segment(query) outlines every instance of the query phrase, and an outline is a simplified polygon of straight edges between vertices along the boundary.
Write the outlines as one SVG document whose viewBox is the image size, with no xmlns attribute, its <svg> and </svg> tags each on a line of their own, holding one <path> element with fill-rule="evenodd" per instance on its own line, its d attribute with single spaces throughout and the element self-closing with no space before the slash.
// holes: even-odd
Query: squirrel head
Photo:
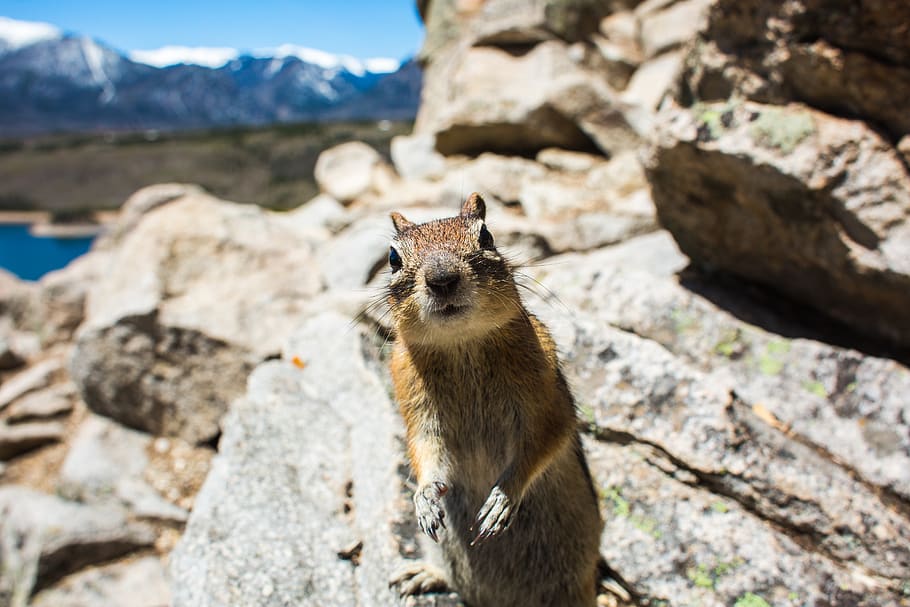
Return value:
<svg viewBox="0 0 910 607">
<path fill-rule="evenodd" d="M 399 213 L 390 214 L 396 233 L 389 250 L 390 278 L 388 289 L 388 300 L 398 334 L 407 344 L 442 345 L 477 339 L 506 324 L 523 310 L 515 284 L 511 266 L 496 249 L 493 238 L 485 223 L 485 203 L 479 194 L 473 193 L 467 198 L 458 216 L 417 224 L 409 221 Z"/>
</svg>

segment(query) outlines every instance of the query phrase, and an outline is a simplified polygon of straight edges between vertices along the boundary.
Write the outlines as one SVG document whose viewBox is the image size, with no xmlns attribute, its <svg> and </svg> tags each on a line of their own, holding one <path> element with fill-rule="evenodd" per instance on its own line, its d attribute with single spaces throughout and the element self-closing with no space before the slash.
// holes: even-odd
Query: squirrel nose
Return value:
<svg viewBox="0 0 910 607">
<path fill-rule="evenodd" d="M 456 290 L 460 281 L 461 277 L 458 272 L 450 271 L 438 271 L 436 272 L 428 273 L 425 278 L 427 286 L 434 295 L 441 297 L 446 297 L 452 295 Z"/>
</svg>

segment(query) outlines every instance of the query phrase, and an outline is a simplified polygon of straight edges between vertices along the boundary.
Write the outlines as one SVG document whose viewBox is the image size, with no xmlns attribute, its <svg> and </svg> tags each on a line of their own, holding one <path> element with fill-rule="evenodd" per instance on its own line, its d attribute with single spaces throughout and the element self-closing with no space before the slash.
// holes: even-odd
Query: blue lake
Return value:
<svg viewBox="0 0 910 607">
<path fill-rule="evenodd" d="M 94 237 L 57 238 L 53 237 L 38 237 L 30 235 L 28 224 L 0 224 L 0 267 L 26 280 L 37 280 L 47 273 L 65 266 L 72 260 L 88 251 Z"/>
</svg>

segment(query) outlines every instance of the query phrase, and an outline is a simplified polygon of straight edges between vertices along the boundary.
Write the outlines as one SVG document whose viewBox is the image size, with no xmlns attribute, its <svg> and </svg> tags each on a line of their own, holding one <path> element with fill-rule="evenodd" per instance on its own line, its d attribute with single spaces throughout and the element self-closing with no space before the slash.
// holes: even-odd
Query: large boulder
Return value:
<svg viewBox="0 0 910 607">
<path fill-rule="evenodd" d="M 84 400 L 93 410 L 135 428 L 154 433 L 176 435 L 192 442 L 206 441 L 219 433 L 218 421 L 230 402 L 242 392 L 246 375 L 257 362 L 277 352 L 310 297 L 322 288 L 322 278 L 311 256 L 315 242 L 324 238 L 324 231 L 310 231 L 292 219 L 254 207 L 221 201 L 198 191 L 191 191 L 146 214 L 111 253 L 103 277 L 89 293 L 86 322 L 80 328 L 70 368 Z"/>
<path fill-rule="evenodd" d="M 393 569 L 405 555 L 417 556 L 416 526 L 409 521 L 410 505 L 401 450 L 402 427 L 375 367 L 376 345 L 345 316 L 329 312 L 311 318 L 287 343 L 284 360 L 261 364 L 250 377 L 247 395 L 236 403 L 227 417 L 218 455 L 199 495 L 184 536 L 171 558 L 175 607 L 202 607 L 231 604 L 256 606 L 301 605 L 395 605 L 395 596 L 387 584 Z M 456 605 L 431 601 L 421 605 Z"/>
<path fill-rule="evenodd" d="M 658 215 L 696 264 L 761 282 L 856 329 L 901 347 L 910 344 L 910 319 L 905 311 L 910 288 L 910 172 L 898 145 L 910 130 L 904 101 L 910 93 L 910 40 L 901 29 L 910 17 L 906 3 L 797 0 L 790 2 L 719 0 L 711 9 L 708 24 L 689 53 L 672 102 L 663 104 L 647 165 Z"/>
<path fill-rule="evenodd" d="M 910 388 L 910 373 L 899 364 L 807 338 L 791 338 L 794 327 L 740 293 L 717 288 L 703 296 L 684 287 L 673 273 L 686 263 L 663 232 L 593 253 L 555 257 L 534 276 L 574 312 L 551 306 L 534 306 L 553 330 L 590 436 L 591 469 L 601 491 L 607 524 L 602 546 L 606 560 L 636 597 L 679 604 L 730 605 L 750 593 L 771 604 L 783 603 L 795 589 L 801 601 L 847 604 L 861 595 L 867 605 L 895 604 L 910 560 L 910 523 L 904 506 L 910 498 L 906 391 Z M 870 576 L 864 581 L 854 574 L 858 569 Z M 762 328 L 741 318 L 761 319 Z"/>
<path fill-rule="evenodd" d="M 745 102 L 667 109 L 662 114 L 656 142 L 647 167 L 660 220 L 673 233 L 685 253 L 703 266 L 731 272 L 779 290 L 861 330 L 898 343 L 910 344 L 910 319 L 906 307 L 910 289 L 910 173 L 890 143 L 861 121 L 844 120 L 800 106 L 771 106 Z"/>
</svg>

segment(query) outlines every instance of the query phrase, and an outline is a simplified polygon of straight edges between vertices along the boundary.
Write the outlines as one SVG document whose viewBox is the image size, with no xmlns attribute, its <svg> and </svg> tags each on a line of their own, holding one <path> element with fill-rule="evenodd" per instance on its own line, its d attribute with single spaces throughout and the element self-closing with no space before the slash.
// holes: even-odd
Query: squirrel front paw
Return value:
<svg viewBox="0 0 910 607">
<path fill-rule="evenodd" d="M 497 485 L 493 487 L 488 497 L 478 513 L 470 531 L 476 531 L 470 546 L 477 545 L 504 532 L 511 524 L 519 506 Z"/>
<path fill-rule="evenodd" d="M 448 492 L 448 486 L 440 481 L 435 481 L 419 488 L 414 496 L 415 511 L 420 529 L 431 538 L 434 542 L 438 542 L 438 529 L 446 527 L 444 519 L 445 513 L 442 507 L 441 498 Z"/>
<path fill-rule="evenodd" d="M 432 592 L 445 592 L 449 587 L 442 572 L 433 566 L 423 563 L 407 563 L 395 572 L 389 582 L 390 588 L 397 588 L 401 597 L 424 594 Z"/>
</svg>

